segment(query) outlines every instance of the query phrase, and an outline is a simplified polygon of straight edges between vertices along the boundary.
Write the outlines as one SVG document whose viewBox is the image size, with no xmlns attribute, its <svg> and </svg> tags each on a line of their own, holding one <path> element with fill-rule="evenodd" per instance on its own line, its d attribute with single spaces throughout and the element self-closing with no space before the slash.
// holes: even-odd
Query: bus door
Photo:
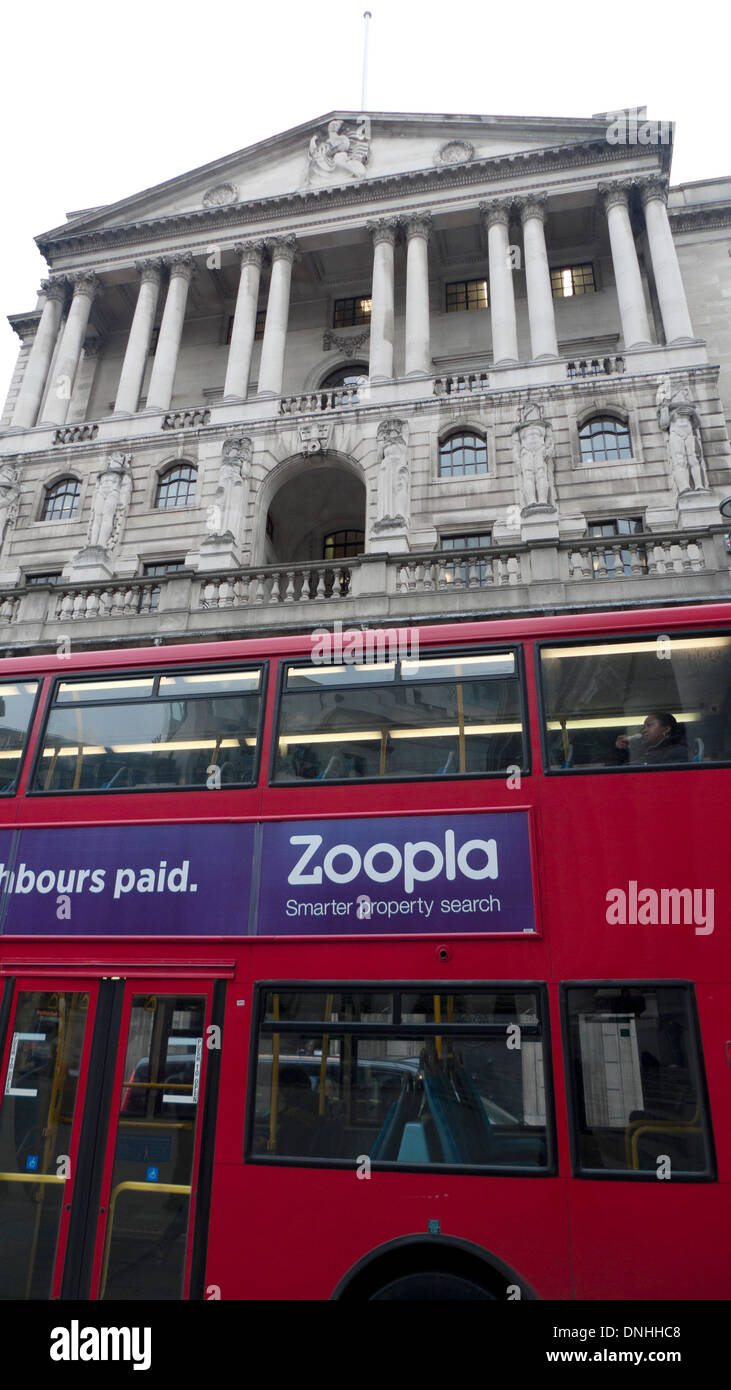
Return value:
<svg viewBox="0 0 731 1390">
<path fill-rule="evenodd" d="M 0 1297 L 170 1300 L 196 1296 L 203 1282 L 204 1241 L 213 1134 L 212 1102 L 220 1048 L 220 1017 L 223 987 L 208 979 L 116 979 L 95 981 L 16 981 L 3 1063 L 0 1125 Z M 208 1111 L 203 1144 L 204 1107 Z"/>
</svg>

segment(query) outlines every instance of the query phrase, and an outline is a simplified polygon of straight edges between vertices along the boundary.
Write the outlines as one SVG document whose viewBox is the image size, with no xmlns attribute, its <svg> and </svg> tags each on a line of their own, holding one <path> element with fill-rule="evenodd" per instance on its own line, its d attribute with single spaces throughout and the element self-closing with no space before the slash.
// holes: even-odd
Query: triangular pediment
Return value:
<svg viewBox="0 0 731 1390">
<path fill-rule="evenodd" d="M 86 209 L 37 239 L 42 249 L 72 237 L 101 234 L 142 222 L 151 222 L 230 207 L 361 185 L 437 169 L 449 172 L 484 161 L 600 139 L 606 133 L 606 118 L 550 118 L 333 112 L 105 207 Z"/>
</svg>

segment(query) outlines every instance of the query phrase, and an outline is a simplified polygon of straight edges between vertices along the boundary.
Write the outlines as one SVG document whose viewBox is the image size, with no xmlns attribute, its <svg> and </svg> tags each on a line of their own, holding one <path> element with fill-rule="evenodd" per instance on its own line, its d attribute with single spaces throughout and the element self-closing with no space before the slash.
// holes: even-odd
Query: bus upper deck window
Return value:
<svg viewBox="0 0 731 1390">
<path fill-rule="evenodd" d="M 654 636 L 542 647 L 539 657 L 545 718 L 544 731 L 548 767 L 552 770 L 641 769 L 696 766 L 731 760 L 731 634 L 680 636 L 660 633 Z"/>
<path fill-rule="evenodd" d="M 261 669 L 202 670 L 109 677 L 73 678 L 58 685 L 44 735 L 34 783 L 34 791 L 85 792 L 251 785 L 256 777 L 260 714 Z"/>
<path fill-rule="evenodd" d="M 381 652 L 371 661 L 324 663 L 286 663 L 275 748 L 274 781 L 279 782 L 345 781 L 355 778 L 459 776 L 465 774 L 504 774 L 509 766 L 526 767 L 527 753 L 517 661 L 515 651 L 490 651 L 421 657 L 412 652 L 404 657 L 398 652 Z"/>
<path fill-rule="evenodd" d="M 12 793 L 16 785 L 38 689 L 38 680 L 20 680 L 0 683 L 0 793 Z"/>
</svg>

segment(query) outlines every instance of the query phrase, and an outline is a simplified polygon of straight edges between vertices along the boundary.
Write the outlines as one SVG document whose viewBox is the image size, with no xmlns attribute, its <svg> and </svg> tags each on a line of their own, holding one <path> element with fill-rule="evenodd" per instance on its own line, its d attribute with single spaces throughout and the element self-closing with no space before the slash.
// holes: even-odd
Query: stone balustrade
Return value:
<svg viewBox="0 0 731 1390">
<path fill-rule="evenodd" d="M 330 563 L 262 567 L 242 573 L 207 577 L 200 581 L 198 607 L 208 609 L 301 603 L 331 599 L 336 600 L 349 597 L 351 588 L 351 569 L 352 561 L 346 566 L 335 561 Z"/>
<path fill-rule="evenodd" d="M 490 391 L 490 380 L 488 371 L 476 371 L 466 373 L 437 376 L 434 380 L 434 395 L 439 396 L 455 394 L 473 394 Z"/>
<path fill-rule="evenodd" d="M 352 386 L 343 386 L 324 390 L 281 398 L 280 411 L 283 415 L 305 414 L 336 410 L 345 407 L 352 407 L 360 404 L 359 391 L 362 400 L 363 388 Z"/>
<path fill-rule="evenodd" d="M 620 374 L 625 373 L 625 360 L 621 355 L 572 359 L 567 362 L 567 378 L 572 379 Z"/>
<path fill-rule="evenodd" d="M 656 534 L 543 543 L 538 547 L 520 543 L 460 551 L 419 552 L 406 555 L 366 555 L 344 561 L 294 562 L 200 574 L 191 570 L 150 578 L 16 588 L 0 592 L 0 629 L 12 629 L 13 649 L 53 647 L 61 634 L 73 630 L 85 645 L 101 647 L 198 638 L 217 633 L 231 636 L 307 629 L 338 620 L 379 625 L 390 622 L 517 616 L 543 609 L 611 608 L 631 602 L 657 604 L 714 600 L 721 584 L 728 586 L 731 557 L 726 551 L 722 526 L 712 531 Z"/>
<path fill-rule="evenodd" d="M 210 424 L 211 412 L 209 408 L 189 408 L 166 412 L 163 417 L 161 428 L 167 430 L 190 428 L 197 428 Z"/>
<path fill-rule="evenodd" d="M 53 440 L 53 445 L 67 445 L 75 443 L 90 442 L 96 439 L 100 428 L 97 423 L 88 422 L 74 425 L 61 427 L 55 430 Z"/>
</svg>

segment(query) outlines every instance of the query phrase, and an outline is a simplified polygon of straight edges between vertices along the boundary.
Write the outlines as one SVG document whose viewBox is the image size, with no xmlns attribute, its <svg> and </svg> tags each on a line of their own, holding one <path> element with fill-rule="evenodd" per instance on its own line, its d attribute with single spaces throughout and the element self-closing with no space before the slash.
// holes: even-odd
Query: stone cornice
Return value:
<svg viewBox="0 0 731 1390">
<path fill-rule="evenodd" d="M 453 189 L 457 190 L 515 178 L 519 174 L 532 177 L 568 170 L 645 158 L 669 162 L 669 147 L 610 146 L 603 140 L 596 139 L 476 159 L 460 165 L 446 165 L 361 179 L 356 183 L 306 189 L 222 207 L 193 209 L 189 212 L 135 220 L 124 225 L 69 234 L 64 228 L 34 238 L 45 259 L 62 252 L 75 254 L 117 247 L 148 245 L 152 240 L 197 233 L 208 238 L 213 232 L 233 239 L 241 236 L 242 226 L 290 216 L 299 208 L 307 219 L 314 210 L 334 211 L 402 198 L 406 192 L 421 196 Z"/>
<path fill-rule="evenodd" d="M 7 316 L 9 324 L 24 343 L 34 338 L 41 319 L 42 311 L 40 309 L 24 313 L 12 314 Z"/>
<path fill-rule="evenodd" d="M 731 226 L 731 204 L 716 204 L 709 207 L 700 205 L 696 207 L 685 206 L 676 208 L 668 206 L 668 214 L 673 232 L 679 233 L 688 231 L 726 228 Z"/>
</svg>

